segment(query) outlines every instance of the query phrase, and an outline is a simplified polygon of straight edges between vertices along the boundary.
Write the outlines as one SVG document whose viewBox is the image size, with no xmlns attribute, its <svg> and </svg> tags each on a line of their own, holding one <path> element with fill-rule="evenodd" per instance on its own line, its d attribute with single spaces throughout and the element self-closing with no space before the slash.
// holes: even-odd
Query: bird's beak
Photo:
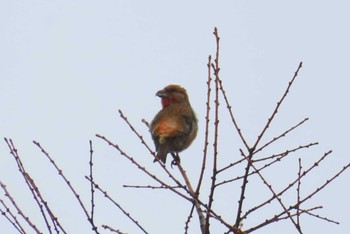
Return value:
<svg viewBox="0 0 350 234">
<path fill-rule="evenodd" d="M 160 90 L 156 93 L 156 97 L 157 96 L 161 98 L 163 98 L 168 96 L 166 91 L 163 89 L 161 90 Z"/>
</svg>

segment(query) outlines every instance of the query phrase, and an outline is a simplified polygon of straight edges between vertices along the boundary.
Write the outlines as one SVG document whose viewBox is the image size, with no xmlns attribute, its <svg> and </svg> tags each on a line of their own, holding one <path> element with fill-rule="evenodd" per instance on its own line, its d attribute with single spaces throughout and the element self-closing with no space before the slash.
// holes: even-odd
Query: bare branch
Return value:
<svg viewBox="0 0 350 234">
<path fill-rule="evenodd" d="M 149 176 L 150 177 L 162 185 L 167 187 L 172 191 L 181 197 L 188 201 L 192 202 L 192 199 L 181 193 L 175 189 L 174 188 L 158 178 L 156 175 L 150 173 L 146 168 L 142 166 L 136 161 L 122 150 L 118 145 L 113 143 L 110 141 L 105 137 L 98 134 L 95 136 L 103 140 L 118 151 L 119 151 L 120 154 L 126 158 L 139 169 Z M 179 182 L 175 179 L 177 181 L 177 185 L 179 186 L 186 191 L 186 192 L 190 194 L 186 187 L 184 186 Z"/>
<path fill-rule="evenodd" d="M 267 122 L 262 131 L 259 135 L 257 139 L 252 148 L 255 149 L 256 149 L 258 145 L 264 134 L 269 127 L 272 121 L 277 113 L 279 109 L 279 108 L 287 95 L 288 95 L 289 91 L 297 76 L 302 66 L 302 62 L 300 62 L 298 67 L 294 74 L 293 78 L 291 80 L 288 84 L 287 88 L 284 93 L 281 99 L 278 101 L 276 106 L 271 116 L 269 117 Z"/>
<path fill-rule="evenodd" d="M 124 188 L 128 188 L 143 189 L 169 189 L 169 187 L 171 187 L 175 189 L 179 188 L 183 188 L 179 186 L 166 186 L 162 185 L 158 186 L 150 185 L 123 185 Z"/>
<path fill-rule="evenodd" d="M 120 234 L 127 234 L 123 232 L 122 232 L 119 230 L 113 228 L 107 225 L 102 225 L 103 228 L 112 232 Z"/>
<path fill-rule="evenodd" d="M 206 233 L 207 233 L 205 227 L 206 229 L 206 220 L 203 214 L 203 212 L 201 208 L 201 204 L 199 200 L 197 195 L 194 190 L 187 175 L 185 170 L 183 168 L 179 160 L 178 160 L 176 164 L 185 182 L 189 192 L 193 199 L 192 200 L 197 212 L 199 219 L 201 230 L 203 234 Z M 179 157 L 176 157 L 172 152 L 172 155 L 174 159 L 174 160 Z"/>
<path fill-rule="evenodd" d="M 63 228 L 60 224 L 57 219 L 54 215 L 49 207 L 47 202 L 45 201 L 40 192 L 34 181 L 30 176 L 25 169 L 23 164 L 18 154 L 18 152 L 13 143 L 11 139 L 4 138 L 10 150 L 10 152 L 13 156 L 17 164 L 17 166 L 24 180 L 33 196 L 33 198 L 39 208 L 49 233 L 52 233 L 51 226 L 47 218 L 47 216 L 44 209 L 44 207 L 49 214 L 49 215 L 56 231 L 58 234 L 57 224 L 63 232 L 65 232 Z"/>
<path fill-rule="evenodd" d="M 39 233 L 43 233 L 36 227 L 36 225 L 32 223 L 28 216 L 27 217 L 19 207 L 12 196 L 11 195 L 7 189 L 5 184 L 3 184 L 0 180 L 0 185 L 3 190 L 5 193 L 5 195 L 10 201 L 16 210 L 19 215 L 24 219 L 35 232 L 39 234 Z"/>
<path fill-rule="evenodd" d="M 274 142 L 278 140 L 283 137 L 284 137 L 289 133 L 297 128 L 303 124 L 307 121 L 309 120 L 309 118 L 305 118 L 305 119 L 301 121 L 297 124 L 293 126 L 289 129 L 284 132 L 276 137 L 275 137 L 271 140 L 259 148 L 255 150 L 255 154 L 261 151 L 268 146 Z"/>
<path fill-rule="evenodd" d="M 55 162 L 38 142 L 34 141 L 33 142 L 42 152 L 50 162 L 55 168 L 56 169 L 58 173 L 65 182 L 66 184 L 70 189 L 72 193 L 73 193 L 84 213 L 92 227 L 92 230 L 96 233 L 98 234 L 97 228 L 91 220 L 91 218 L 85 206 L 80 198 L 80 196 L 75 190 L 71 183 L 66 177 L 63 173 L 61 169 L 59 168 Z"/>
<path fill-rule="evenodd" d="M 295 185 L 301 178 L 305 176 L 316 167 L 328 156 L 332 153 L 332 151 L 328 151 L 316 162 L 314 164 L 301 174 L 301 176 L 297 178 L 292 182 L 287 185 L 284 189 L 277 194 L 278 198 L 279 197 Z M 252 212 L 257 210 L 266 205 L 271 203 L 271 202 L 277 197 L 273 196 L 272 197 L 259 205 L 256 206 L 246 212 L 242 217 L 242 219 L 246 218 L 248 214 L 252 213 Z"/>
<path fill-rule="evenodd" d="M 212 66 L 214 71 L 215 79 L 215 116 L 214 127 L 215 125 L 214 134 L 214 142 L 213 146 L 214 146 L 213 168 L 210 193 L 209 196 L 208 208 L 211 209 L 213 203 L 214 197 L 215 186 L 217 173 L 217 168 L 218 146 L 218 140 L 219 118 L 219 84 L 219 70 L 220 72 L 219 64 L 219 60 L 220 38 L 218 34 L 217 28 L 214 29 L 214 33 L 216 40 L 216 47 L 217 45 L 216 52 L 215 62 Z M 205 223 L 205 227 L 204 232 L 202 231 L 203 234 L 205 233 L 209 233 L 209 221 L 210 215 L 208 211 L 207 213 Z"/>
<path fill-rule="evenodd" d="M 325 217 L 320 216 L 312 213 L 309 211 L 303 211 L 309 215 L 322 220 L 332 223 L 339 225 L 340 223 L 336 221 L 329 219 Z"/>
<path fill-rule="evenodd" d="M 90 152 L 89 169 L 90 174 L 89 177 L 91 182 L 90 182 L 91 200 L 91 211 L 90 218 L 89 222 L 92 224 L 93 230 L 96 229 L 97 231 L 97 227 L 94 223 L 94 217 L 95 203 L 94 194 L 95 192 L 93 184 L 94 179 L 93 178 L 93 151 L 92 142 L 90 139 L 89 143 L 90 147 Z"/>
<path fill-rule="evenodd" d="M 211 74 L 211 56 L 209 56 L 208 59 L 208 65 L 207 63 L 208 71 L 207 90 L 206 110 L 206 114 L 205 121 L 206 119 L 205 126 L 205 136 L 203 154 L 203 158 L 201 170 L 200 174 L 196 191 L 197 196 L 199 195 L 201 186 L 202 183 L 205 170 L 207 158 L 207 151 L 209 142 L 208 137 L 209 139 L 209 126 L 210 118 L 209 120 L 210 110 L 210 106 L 211 86 L 211 79 L 212 81 Z"/>
<path fill-rule="evenodd" d="M 3 206 L 5 210 L 0 209 L 1 214 L 10 222 L 19 233 L 24 234 L 26 233 L 23 227 L 22 226 L 18 221 L 16 216 L 15 216 L 11 210 L 5 203 L 1 198 L 0 201 L 0 202 Z M 4 184 L 1 182 L 0 180 L 0 184 Z M 6 186 L 5 184 L 4 186 Z"/>
<path fill-rule="evenodd" d="M 97 184 L 88 177 L 86 176 L 84 177 L 91 182 L 96 189 L 100 191 L 104 196 L 105 197 L 115 205 L 118 209 L 122 211 L 122 213 L 132 221 L 142 232 L 147 234 L 148 232 L 141 226 L 139 222 L 135 219 L 123 208 L 122 208 L 120 204 L 115 201 L 115 200 L 110 197 L 106 190 L 104 190 Z"/>
<path fill-rule="evenodd" d="M 278 202 L 281 206 L 283 209 L 285 213 L 289 218 L 300 234 L 301 233 L 302 233 L 297 224 L 291 216 L 290 212 L 289 211 L 285 205 L 282 201 L 281 197 L 277 195 L 277 194 L 272 187 L 272 185 L 268 183 L 268 182 L 257 169 L 254 165 L 255 164 L 251 164 L 252 167 L 256 172 L 260 178 L 267 187 L 271 192 L 272 193 L 274 198 L 276 198 Z M 243 152 L 244 151 L 241 151 L 242 155 L 243 156 L 249 161 L 251 160 L 245 156 Z"/>
<path fill-rule="evenodd" d="M 298 205 L 308 200 L 323 189 L 328 185 L 334 180 L 338 177 L 346 170 L 350 167 L 350 163 L 345 166 L 332 177 L 329 179 L 323 184 L 319 187 L 313 192 L 311 193 L 303 199 L 299 201 Z"/>
<path fill-rule="evenodd" d="M 184 228 L 185 230 L 185 234 L 188 234 L 189 225 L 190 221 L 193 216 L 194 208 L 195 207 L 193 204 L 192 206 L 186 221 L 185 224 L 185 228 Z"/>
<path fill-rule="evenodd" d="M 290 150 L 286 150 L 285 152 L 277 154 L 263 158 L 254 160 L 252 162 L 254 163 L 267 160 L 271 160 L 274 159 L 274 160 L 270 162 L 259 168 L 258 169 L 259 172 L 265 169 L 278 162 L 280 162 L 291 153 L 294 152 L 299 151 L 297 150 L 308 148 L 312 146 L 319 144 L 317 143 L 309 143 L 311 144 L 300 146 Z M 244 175 L 242 175 L 232 179 L 222 181 L 222 182 L 216 184 L 217 187 L 228 183 L 243 179 L 244 177 Z M 248 176 L 250 176 L 257 173 L 256 171 L 253 171 L 249 172 Z M 244 157 L 243 160 L 245 160 Z"/>
<path fill-rule="evenodd" d="M 291 153 L 295 152 L 301 149 L 308 149 L 308 148 L 319 144 L 318 142 L 314 142 L 306 145 L 301 145 L 292 149 L 287 150 L 281 153 L 271 155 L 271 156 L 266 157 L 258 159 L 254 159 L 253 161 L 254 163 L 267 160 L 278 158 L 280 159 L 290 154 Z"/>
<path fill-rule="evenodd" d="M 302 168 L 301 159 L 300 157 L 298 161 L 299 163 L 298 177 L 297 188 L 297 204 L 298 204 L 296 208 L 297 210 L 297 227 L 298 225 L 299 229 L 301 229 L 300 220 L 300 194 L 301 180 L 301 176 Z"/>
<path fill-rule="evenodd" d="M 235 224 L 234 226 L 238 228 L 240 225 L 243 218 L 241 216 L 243 208 L 243 204 L 245 197 L 246 189 L 250 172 L 250 168 L 252 164 L 252 158 L 253 154 L 252 149 L 249 153 L 248 157 L 243 157 L 247 160 L 247 164 L 246 166 L 242 184 L 241 189 L 240 197 L 238 202 L 238 206 Z M 241 148 L 240 150 L 243 156 L 244 154 Z"/>
</svg>

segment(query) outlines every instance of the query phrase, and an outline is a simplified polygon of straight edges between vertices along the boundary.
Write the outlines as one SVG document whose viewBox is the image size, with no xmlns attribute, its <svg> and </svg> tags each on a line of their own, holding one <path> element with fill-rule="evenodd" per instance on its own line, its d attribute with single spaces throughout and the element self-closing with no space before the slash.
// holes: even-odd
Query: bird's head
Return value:
<svg viewBox="0 0 350 234">
<path fill-rule="evenodd" d="M 186 90 L 180 86 L 178 85 L 173 84 L 166 86 L 164 89 L 160 90 L 156 93 L 157 96 L 161 98 L 161 100 L 163 108 L 167 107 L 168 106 L 173 103 L 177 103 L 188 102 L 188 96 Z"/>
</svg>

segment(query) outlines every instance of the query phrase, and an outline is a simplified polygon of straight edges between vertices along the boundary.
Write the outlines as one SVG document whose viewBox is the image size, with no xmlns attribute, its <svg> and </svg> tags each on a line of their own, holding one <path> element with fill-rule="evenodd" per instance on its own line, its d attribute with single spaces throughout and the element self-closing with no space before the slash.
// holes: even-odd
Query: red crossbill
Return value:
<svg viewBox="0 0 350 234">
<path fill-rule="evenodd" d="M 198 128 L 196 116 L 189 102 L 189 99 L 186 90 L 178 85 L 173 85 L 173 84 L 165 87 L 164 89 L 160 90 L 155 94 L 161 98 L 162 108 L 150 124 L 150 130 L 157 152 L 157 158 L 161 160 L 165 165 L 167 155 L 168 153 L 175 154 L 182 151 L 188 147 L 196 137 Z"/>
</svg>

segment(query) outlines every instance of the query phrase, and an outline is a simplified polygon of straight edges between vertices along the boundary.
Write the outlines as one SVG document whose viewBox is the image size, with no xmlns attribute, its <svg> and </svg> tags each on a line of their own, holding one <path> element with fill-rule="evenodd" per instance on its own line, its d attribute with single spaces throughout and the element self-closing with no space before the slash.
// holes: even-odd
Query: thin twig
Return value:
<svg viewBox="0 0 350 234">
<path fill-rule="evenodd" d="M 300 157 L 298 161 L 299 165 L 298 170 L 298 174 L 297 191 L 297 204 L 298 204 L 296 208 L 297 210 L 297 225 L 301 231 L 300 218 L 300 194 L 301 180 L 301 176 L 302 166 L 301 159 Z"/>
<path fill-rule="evenodd" d="M 278 140 L 283 137 L 284 137 L 289 133 L 297 128 L 303 124 L 307 121 L 309 120 L 309 118 L 305 118 L 305 119 L 301 121 L 297 124 L 293 126 L 289 129 L 284 132 L 276 137 L 275 137 L 271 140 L 259 148 L 255 150 L 255 154 L 261 151 L 268 146 L 274 142 Z"/>
<path fill-rule="evenodd" d="M 230 104 L 224 88 L 222 80 L 218 77 L 217 77 L 219 85 L 220 90 L 224 98 L 226 106 L 229 112 L 232 123 L 233 123 L 236 130 L 241 140 L 245 146 L 248 151 L 250 148 L 242 133 L 241 129 L 238 125 L 236 118 L 235 118 L 232 110 L 232 106 Z"/>
<path fill-rule="evenodd" d="M 119 230 L 113 228 L 107 225 L 102 225 L 103 228 L 112 232 L 120 234 L 127 234 L 123 232 L 122 232 Z"/>
<path fill-rule="evenodd" d="M 149 176 L 150 177 L 162 185 L 167 187 L 172 191 L 181 197 L 188 201 L 192 202 L 192 199 L 181 193 L 175 189 L 174 188 L 158 178 L 156 175 L 150 173 L 145 167 L 141 166 L 135 159 L 131 157 L 122 150 L 118 145 L 113 143 L 105 137 L 98 134 L 95 136 L 103 140 L 109 144 L 111 146 L 117 150 L 120 154 L 126 158 L 139 169 Z M 179 181 L 177 185 L 181 187 L 183 189 L 188 193 L 189 193 L 185 186 L 181 185 L 181 184 Z"/>
<path fill-rule="evenodd" d="M 178 160 L 176 164 L 182 176 L 191 195 L 193 199 L 192 200 L 197 212 L 199 219 L 202 234 L 207 233 L 205 230 L 206 226 L 206 220 L 203 214 L 203 212 L 201 208 L 201 204 L 199 201 L 198 197 L 193 188 L 185 170 L 183 168 L 179 160 Z M 173 157 L 176 158 L 176 156 L 172 154 Z"/>
<path fill-rule="evenodd" d="M 35 193 L 38 197 L 39 198 L 42 205 L 40 206 L 44 206 L 50 217 L 55 229 L 56 233 L 58 233 L 60 232 L 57 227 L 59 227 L 63 233 L 67 233 L 58 220 L 58 219 L 54 214 L 51 209 L 48 205 L 48 202 L 45 201 L 42 196 L 39 189 L 34 182 L 31 177 L 30 178 L 28 174 L 26 175 L 26 179 L 29 182 Z"/>
<path fill-rule="evenodd" d="M 268 182 L 257 169 L 254 165 L 255 164 L 251 164 L 252 167 L 257 173 L 260 178 L 270 191 L 277 200 L 278 202 L 281 206 L 285 212 L 286 216 L 287 214 L 289 218 L 298 231 L 298 232 L 302 234 L 302 233 L 294 219 L 292 218 L 290 213 L 288 209 L 282 201 L 281 197 L 277 195 L 277 194 L 272 187 L 272 185 L 268 183 Z M 243 151 L 241 151 L 243 157 L 244 156 L 249 162 L 250 158 L 249 160 L 244 154 Z"/>
<path fill-rule="evenodd" d="M 204 174 L 206 165 L 207 155 L 207 151 L 209 142 L 208 137 L 209 139 L 209 127 L 210 117 L 209 119 L 210 111 L 210 106 L 211 86 L 211 79 L 212 81 L 211 74 L 211 57 L 209 54 L 208 61 L 208 65 L 207 63 L 208 71 L 207 90 L 206 110 L 205 125 L 205 137 L 204 141 L 203 158 L 201 170 L 196 191 L 197 197 L 199 194 L 200 190 L 203 179 Z"/>
<path fill-rule="evenodd" d="M 7 144 L 10 149 L 10 151 L 14 158 L 17 164 L 17 166 L 24 180 L 33 196 L 34 200 L 38 206 L 39 208 L 47 228 L 50 234 L 52 233 L 50 224 L 49 223 L 44 210 L 42 204 L 46 204 L 46 203 L 41 196 L 38 189 L 35 184 L 34 181 L 26 171 L 22 162 L 20 158 L 17 150 L 12 140 L 10 139 L 5 138 L 5 140 Z"/>
<path fill-rule="evenodd" d="M 110 201 L 120 210 L 121 210 L 123 214 L 131 220 L 142 232 L 147 234 L 148 232 L 141 226 L 139 222 L 130 215 L 122 206 L 109 196 L 109 195 L 106 190 L 103 189 L 97 184 L 89 178 L 90 177 L 85 176 L 86 179 L 90 181 L 90 183 L 92 183 L 94 187 L 98 190 Z"/>
<path fill-rule="evenodd" d="M 245 159 L 243 158 L 240 159 L 235 162 L 231 163 L 230 164 L 226 166 L 221 169 L 217 170 L 217 172 L 218 174 L 226 170 L 239 164 L 245 161 Z"/>
<path fill-rule="evenodd" d="M 97 231 L 97 227 L 94 223 L 94 217 L 95 203 L 94 194 L 95 192 L 93 184 L 94 179 L 93 178 L 93 151 L 92 142 L 91 140 L 89 141 L 90 151 L 89 169 L 90 174 L 89 177 L 91 181 L 90 183 L 91 199 L 91 207 L 90 222 L 92 223 L 93 229 L 96 229 Z"/>
<path fill-rule="evenodd" d="M 44 210 L 42 204 L 46 204 L 46 203 L 41 196 L 38 189 L 35 184 L 33 180 L 30 176 L 26 171 L 22 162 L 18 154 L 18 152 L 14 145 L 13 141 L 11 139 L 7 140 L 5 137 L 5 140 L 17 164 L 17 166 L 24 180 L 32 194 L 35 201 L 39 208 L 42 215 L 47 228 L 50 234 L 51 233 L 52 233 L 50 224 L 49 223 Z M 38 200 L 41 199 L 41 201 Z"/>
<path fill-rule="evenodd" d="M 267 160 L 275 160 L 265 165 L 259 169 L 259 171 L 263 169 L 268 167 L 277 162 L 280 162 L 283 158 L 287 156 L 291 153 L 295 152 L 301 149 L 306 149 L 313 146 L 318 145 L 318 142 L 314 142 L 306 145 L 302 145 L 292 149 L 284 151 L 284 152 L 265 157 L 264 158 L 256 159 L 252 160 L 254 163 Z M 246 160 L 243 158 L 231 164 L 219 170 L 218 169 L 218 173 L 226 170 L 241 163 L 242 162 Z M 217 184 L 215 185 L 217 186 L 244 178 L 244 174 L 243 176 L 237 176 L 236 178 L 224 181 Z M 253 174 L 255 174 L 255 172 L 254 171 L 249 173 L 249 176 Z"/>
<path fill-rule="evenodd" d="M 91 220 L 91 218 L 85 206 L 80 198 L 80 196 L 75 190 L 71 183 L 66 177 L 63 173 L 61 169 L 59 168 L 55 162 L 44 149 L 40 144 L 39 142 L 33 141 L 33 142 L 42 152 L 50 162 L 55 168 L 56 169 L 58 173 L 65 182 L 68 187 L 69 187 L 71 191 L 74 195 L 87 218 L 92 227 L 92 229 L 96 234 L 100 233 L 97 230 L 97 228 Z"/>
<path fill-rule="evenodd" d="M 276 106 L 270 117 L 269 117 L 267 122 L 263 129 L 259 135 L 257 139 L 252 148 L 253 149 L 255 150 L 257 147 L 264 134 L 269 127 L 272 121 L 276 115 L 282 103 L 288 94 L 291 87 L 295 80 L 298 75 L 299 71 L 300 70 L 302 66 L 302 62 L 300 62 L 298 67 L 294 74 L 293 78 L 291 80 L 288 84 L 287 88 L 284 93 L 280 100 L 278 101 Z"/>
<path fill-rule="evenodd" d="M 273 159 L 287 156 L 288 155 L 291 153 L 293 153 L 302 149 L 307 149 L 311 147 L 320 144 L 317 142 L 313 142 L 306 145 L 301 145 L 292 149 L 289 149 L 281 153 L 271 155 L 263 158 L 255 159 L 253 161 L 254 163 L 264 161 Z"/>
<path fill-rule="evenodd" d="M 17 218 L 13 213 L 11 210 L 5 203 L 2 199 L 0 199 L 0 203 L 2 204 L 5 209 L 5 210 L 0 209 L 1 214 L 15 227 L 21 234 L 25 234 L 26 233 L 24 229 L 20 223 L 18 222 Z M 1 182 L 0 180 L 0 184 L 4 184 Z"/>
<path fill-rule="evenodd" d="M 289 216 L 286 216 L 288 215 L 282 216 L 286 213 L 284 211 L 280 212 L 282 213 L 276 214 L 272 217 L 267 219 L 261 223 L 253 227 L 246 230 L 247 233 L 250 233 L 270 224 L 276 222 L 287 219 L 289 219 Z M 322 208 L 321 206 L 317 206 L 306 210 L 301 210 L 301 214 L 305 213 L 308 211 L 310 211 Z M 289 215 L 292 216 L 293 217 L 297 215 L 297 213 Z M 287 210 L 291 210 L 294 208 L 292 207 L 291 207 Z"/>
<path fill-rule="evenodd" d="M 219 56 L 220 42 L 220 38 L 218 34 L 217 28 L 215 26 L 214 33 L 216 40 L 216 54 L 214 62 L 214 65 L 212 62 L 213 71 L 214 69 L 215 81 L 215 99 L 214 101 L 215 105 L 214 136 L 214 144 L 213 142 L 214 149 L 213 166 L 213 170 L 211 178 L 211 185 L 208 204 L 208 208 L 211 209 L 214 199 L 214 195 L 217 172 L 217 168 L 218 146 L 218 141 L 219 119 L 219 70 L 220 72 L 219 63 Z M 210 223 L 209 222 L 210 214 L 208 211 L 206 216 L 205 223 L 205 227 L 204 231 L 202 228 L 202 233 L 205 234 L 209 233 L 209 227 Z"/>
<path fill-rule="evenodd" d="M 280 191 L 277 195 L 279 197 L 295 185 L 301 178 L 305 176 L 316 167 L 328 156 L 333 152 L 331 150 L 327 152 L 316 162 L 305 171 L 301 174 L 301 176 L 296 178 L 293 182 L 289 183 L 284 189 Z M 271 203 L 271 202 L 277 197 L 273 196 L 271 198 L 256 206 L 247 211 L 242 217 L 242 219 L 244 219 L 251 213 L 257 210 L 266 205 Z"/>
<path fill-rule="evenodd" d="M 248 178 L 250 173 L 250 168 L 252 164 L 252 158 L 253 154 L 252 149 L 249 151 L 249 155 L 246 157 L 244 158 L 247 160 L 247 164 L 246 166 L 244 175 L 242 183 L 240 197 L 238 202 L 238 206 L 235 224 L 234 226 L 238 228 L 240 225 L 243 218 L 242 216 L 243 204 L 245 197 L 245 193 L 248 182 Z M 243 153 L 242 149 L 239 150 Z"/>
<path fill-rule="evenodd" d="M 150 185 L 123 185 L 124 188 L 128 188 L 143 189 L 169 189 L 169 187 L 171 187 L 175 189 L 178 188 L 183 188 L 179 186 L 166 186 L 162 185 L 158 186 Z"/>
<path fill-rule="evenodd" d="M 303 211 L 309 215 L 322 220 L 332 223 L 339 225 L 340 223 L 336 221 L 330 219 L 326 217 L 323 217 L 319 215 L 314 214 L 308 211 Z"/>
<path fill-rule="evenodd" d="M 291 153 L 294 152 L 299 151 L 297 150 L 308 148 L 314 145 L 316 145 L 319 143 L 310 143 L 310 144 L 297 147 L 293 149 L 287 150 L 285 152 L 266 157 L 261 159 L 257 159 L 252 161 L 254 163 L 267 160 L 271 160 L 274 159 L 274 160 L 270 162 L 259 168 L 258 169 L 259 172 L 267 168 L 276 163 L 280 162 Z M 244 178 L 244 175 L 240 176 L 238 176 L 235 178 L 227 180 L 225 180 L 221 182 L 216 184 L 217 187 L 221 186 L 225 184 L 230 183 L 235 181 L 240 180 Z M 248 177 L 252 175 L 258 173 L 255 171 L 251 171 L 250 173 L 249 171 Z M 245 158 L 242 159 L 245 160 Z"/>
<path fill-rule="evenodd" d="M 193 216 L 194 208 L 195 207 L 193 204 L 192 206 L 186 221 L 185 224 L 185 229 L 184 227 L 185 231 L 185 234 L 188 234 L 189 229 L 189 225 L 190 221 Z"/>
<path fill-rule="evenodd" d="M 29 225 L 37 234 L 41 234 L 42 232 L 37 228 L 35 224 L 32 223 L 28 216 L 27 217 L 19 207 L 12 196 L 11 195 L 7 189 L 5 184 L 3 184 L 0 180 L 0 185 L 5 193 L 5 195 L 10 201 L 16 210 L 17 212 Z"/>
<path fill-rule="evenodd" d="M 299 201 L 298 205 L 302 203 L 303 203 L 311 198 L 316 194 L 326 187 L 328 185 L 334 180 L 338 177 L 346 170 L 350 167 L 350 163 L 345 166 L 332 177 L 329 179 L 323 184 L 319 187 L 313 192 L 311 193 L 303 199 Z"/>
<path fill-rule="evenodd" d="M 47 201 L 43 198 L 39 189 L 33 179 L 26 170 L 24 166 L 16 148 L 14 145 L 13 141 L 10 139 L 5 138 L 5 140 L 7 144 L 10 149 L 10 151 L 14 158 L 17 164 L 17 166 L 24 180 L 33 196 L 34 199 L 39 208 L 49 233 L 52 233 L 51 226 L 45 212 L 46 209 L 46 211 L 50 217 L 56 233 L 59 233 L 58 226 L 64 234 L 66 232 L 54 214 L 49 206 Z"/>
</svg>

